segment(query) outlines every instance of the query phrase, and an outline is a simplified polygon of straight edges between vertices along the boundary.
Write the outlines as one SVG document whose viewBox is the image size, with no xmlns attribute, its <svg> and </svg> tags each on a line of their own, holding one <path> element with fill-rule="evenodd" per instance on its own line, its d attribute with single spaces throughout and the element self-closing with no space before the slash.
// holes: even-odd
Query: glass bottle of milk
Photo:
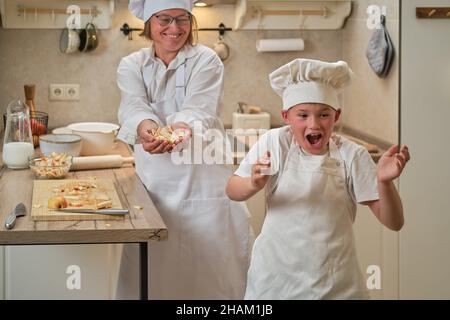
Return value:
<svg viewBox="0 0 450 320">
<path fill-rule="evenodd" d="M 30 121 L 30 117 L 29 110 L 26 104 L 19 100 L 14 100 L 8 105 L 7 112 L 7 116 L 3 148 L 3 161 L 9 168 L 16 169 L 29 168 L 29 157 L 33 156 L 34 150 Z"/>
</svg>

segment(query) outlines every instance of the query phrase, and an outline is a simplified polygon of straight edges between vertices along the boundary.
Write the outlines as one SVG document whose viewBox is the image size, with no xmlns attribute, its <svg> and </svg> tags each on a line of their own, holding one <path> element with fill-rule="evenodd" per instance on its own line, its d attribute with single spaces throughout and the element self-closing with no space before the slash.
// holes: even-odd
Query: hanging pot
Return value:
<svg viewBox="0 0 450 320">
<path fill-rule="evenodd" d="M 80 42 L 79 34 L 78 34 L 76 30 L 65 28 L 62 32 L 60 38 L 60 51 L 63 53 L 71 53 L 75 52 L 79 48 Z"/>
<path fill-rule="evenodd" d="M 80 31 L 79 36 L 80 36 L 80 40 L 79 51 L 85 52 L 89 52 L 94 50 L 97 48 L 99 41 L 98 42 L 98 37 L 95 26 L 91 23 L 87 23 L 86 27 Z"/>
<path fill-rule="evenodd" d="M 224 61 L 229 58 L 230 52 L 230 50 L 228 46 L 225 42 L 220 39 L 215 45 L 214 43 L 213 49 L 217 54 L 221 60 L 222 61 Z"/>
</svg>

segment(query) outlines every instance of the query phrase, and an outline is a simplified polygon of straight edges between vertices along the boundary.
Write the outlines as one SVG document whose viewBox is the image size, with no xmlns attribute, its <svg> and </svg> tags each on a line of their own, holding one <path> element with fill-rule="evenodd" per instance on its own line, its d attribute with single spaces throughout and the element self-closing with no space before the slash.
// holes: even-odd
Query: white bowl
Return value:
<svg viewBox="0 0 450 320">
<path fill-rule="evenodd" d="M 52 130 L 52 133 L 55 134 L 72 134 L 72 130 L 68 129 L 70 128 L 64 127 L 59 127 L 61 128 L 56 128 Z"/>
<path fill-rule="evenodd" d="M 114 142 L 117 131 L 120 127 L 118 125 L 110 123 L 96 122 L 82 122 L 68 125 L 68 127 L 73 133 L 81 136 L 83 140 L 81 155 L 85 156 L 96 155 L 101 155 L 110 154 L 114 146 Z"/>
<path fill-rule="evenodd" d="M 53 152 L 60 153 L 64 153 L 68 155 L 75 156 L 79 156 L 82 148 L 82 140 L 81 136 L 74 134 L 48 134 L 39 136 L 39 142 L 41 151 L 45 156 L 49 156 Z"/>
</svg>

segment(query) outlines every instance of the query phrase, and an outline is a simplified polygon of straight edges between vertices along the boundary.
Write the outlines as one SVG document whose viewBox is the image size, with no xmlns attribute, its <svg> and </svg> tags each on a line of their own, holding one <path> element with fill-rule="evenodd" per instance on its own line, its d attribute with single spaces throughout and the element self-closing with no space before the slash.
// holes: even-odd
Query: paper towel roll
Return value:
<svg viewBox="0 0 450 320">
<path fill-rule="evenodd" d="M 304 43 L 303 39 L 299 38 L 290 38 L 286 39 L 262 39 L 257 41 L 256 46 L 257 52 L 266 52 L 287 51 L 300 51 L 304 50 Z"/>
</svg>

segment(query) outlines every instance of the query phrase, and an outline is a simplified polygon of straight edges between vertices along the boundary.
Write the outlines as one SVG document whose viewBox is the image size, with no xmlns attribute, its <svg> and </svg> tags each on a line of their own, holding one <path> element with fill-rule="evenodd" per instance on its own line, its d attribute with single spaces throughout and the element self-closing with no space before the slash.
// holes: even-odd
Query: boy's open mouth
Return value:
<svg viewBox="0 0 450 320">
<path fill-rule="evenodd" d="M 306 134 L 306 138 L 309 143 L 314 146 L 315 145 L 320 143 L 323 135 L 320 133 L 312 133 L 307 135 Z"/>
</svg>

